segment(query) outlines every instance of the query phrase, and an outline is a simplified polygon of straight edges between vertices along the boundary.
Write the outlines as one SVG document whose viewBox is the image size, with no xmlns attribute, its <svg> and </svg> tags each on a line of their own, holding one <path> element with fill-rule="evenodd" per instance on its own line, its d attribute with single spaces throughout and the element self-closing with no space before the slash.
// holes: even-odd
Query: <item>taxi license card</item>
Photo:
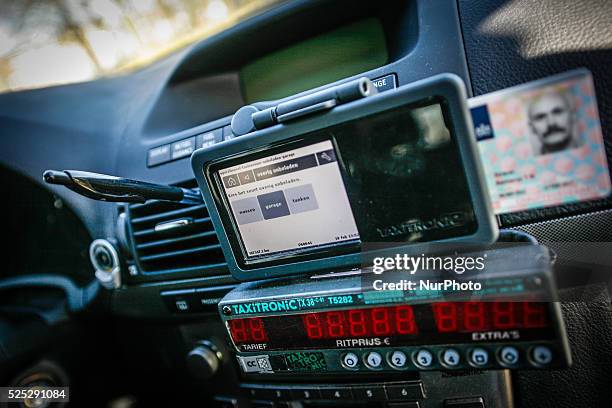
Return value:
<svg viewBox="0 0 612 408">
<path fill-rule="evenodd" d="M 495 213 L 502 214 L 604 198 L 610 195 L 611 183 L 595 95 L 595 90 L 591 73 L 585 69 L 579 69 L 470 99 L 469 103 L 488 188 Z"/>
</svg>

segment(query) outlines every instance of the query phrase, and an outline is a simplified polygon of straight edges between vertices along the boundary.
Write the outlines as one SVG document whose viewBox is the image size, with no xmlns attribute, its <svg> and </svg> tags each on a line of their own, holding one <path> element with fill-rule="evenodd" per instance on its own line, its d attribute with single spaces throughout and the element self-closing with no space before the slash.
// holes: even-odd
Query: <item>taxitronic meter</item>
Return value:
<svg viewBox="0 0 612 408">
<path fill-rule="evenodd" d="M 554 283 L 549 252 L 546 247 L 537 245 L 519 245 L 485 250 L 486 268 L 475 276 L 467 274 L 453 279 L 460 282 L 470 280 L 481 284 L 481 290 L 462 292 L 438 290 L 407 290 L 379 291 L 372 289 L 371 280 L 379 278 L 369 270 L 299 279 L 279 279 L 242 284 L 227 295 L 219 304 L 219 312 L 226 327 L 243 373 L 253 377 L 342 375 L 349 373 L 390 374 L 407 371 L 478 369 L 545 369 L 565 367 L 572 361 Z M 444 281 L 446 274 L 428 272 L 427 281 Z"/>
</svg>

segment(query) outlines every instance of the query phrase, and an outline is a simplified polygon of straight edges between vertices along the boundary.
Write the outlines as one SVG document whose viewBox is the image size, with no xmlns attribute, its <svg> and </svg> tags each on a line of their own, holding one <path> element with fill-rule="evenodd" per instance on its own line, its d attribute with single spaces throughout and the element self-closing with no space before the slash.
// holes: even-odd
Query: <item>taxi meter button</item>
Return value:
<svg viewBox="0 0 612 408">
<path fill-rule="evenodd" d="M 510 346 L 507 346 L 502 348 L 499 354 L 500 362 L 505 365 L 514 365 L 518 363 L 519 359 L 519 354 L 518 350 L 514 347 Z"/>
<path fill-rule="evenodd" d="M 483 366 L 487 364 L 488 362 L 488 351 L 482 348 L 476 348 L 471 351 L 470 356 L 470 360 L 473 365 L 479 366 Z"/>
<path fill-rule="evenodd" d="M 381 367 L 381 364 L 383 360 L 382 355 L 377 352 L 371 352 L 367 354 L 365 358 L 365 362 L 368 367 L 369 368 L 373 369 L 377 369 Z"/>
<path fill-rule="evenodd" d="M 342 359 L 342 364 L 345 368 L 350 369 L 355 369 L 357 366 L 359 361 L 358 356 L 354 353 L 349 352 L 344 355 Z"/>
<path fill-rule="evenodd" d="M 405 366 L 407 361 L 407 358 L 405 353 L 401 351 L 397 350 L 396 349 L 389 357 L 389 362 L 393 367 L 397 368 L 401 368 Z"/>
<path fill-rule="evenodd" d="M 425 349 L 420 349 L 414 356 L 414 361 L 418 366 L 423 367 L 428 367 L 432 365 L 433 361 L 433 356 L 431 352 Z"/>
</svg>

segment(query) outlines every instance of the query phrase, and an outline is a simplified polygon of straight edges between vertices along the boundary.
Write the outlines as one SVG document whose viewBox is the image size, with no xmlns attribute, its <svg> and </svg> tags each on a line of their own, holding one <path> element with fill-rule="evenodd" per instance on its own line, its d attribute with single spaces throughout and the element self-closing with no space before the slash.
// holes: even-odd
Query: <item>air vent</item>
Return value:
<svg viewBox="0 0 612 408">
<path fill-rule="evenodd" d="M 140 269 L 143 274 L 149 274 L 191 272 L 197 272 L 198 276 L 227 275 L 227 266 L 205 204 L 189 205 L 158 201 L 150 201 L 144 204 L 130 204 L 128 212 L 132 242 Z"/>
</svg>

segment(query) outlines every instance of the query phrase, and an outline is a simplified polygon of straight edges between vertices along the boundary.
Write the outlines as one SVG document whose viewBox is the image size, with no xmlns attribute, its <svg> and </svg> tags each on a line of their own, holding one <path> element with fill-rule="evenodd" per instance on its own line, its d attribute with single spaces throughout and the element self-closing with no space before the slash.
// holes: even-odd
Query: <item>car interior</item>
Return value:
<svg viewBox="0 0 612 408">
<path fill-rule="evenodd" d="M 612 201 L 610 191 L 612 146 L 612 2 L 605 0 L 395 0 L 385 1 L 295 0 L 271 2 L 169 52 L 129 71 L 70 83 L 24 89 L 0 85 L 0 175 L 5 193 L 0 300 L 0 390 L 0 407 L 379 407 L 383 408 L 606 407 L 612 400 Z M 425 286 L 448 275 L 422 272 L 428 262 L 446 256 L 456 273 L 445 289 L 414 290 L 412 279 Z M 532 142 L 526 148 L 503 145 L 517 131 L 511 115 L 526 115 Z M 22 397 L 11 401 L 10 390 L 60 387 L 70 393 L 63 399 Z M 390 278 L 406 253 L 424 262 L 396 282 Z M 28 67 L 38 72 L 52 71 L 54 58 L 67 58 L 66 66 L 81 64 L 66 53 Z M 258 1 L 210 0 L 211 7 L 249 8 Z M 457 255 L 468 253 L 486 270 L 476 278 Z M 157 7 L 193 7 L 199 2 L 158 0 Z M 593 179 L 589 192 L 556 193 Z M 584 139 L 563 138 L 565 123 Z M 541 191 L 527 182 L 553 177 Z M 16 68 L 0 58 L 0 76 Z M 585 95 L 570 100 L 564 86 Z M 468 287 L 482 295 L 462 298 Z M 554 170 L 544 171 L 547 160 L 555 160 Z M 517 161 L 522 179 L 513 178 Z M 524 182 L 517 190 L 501 190 Z"/>
</svg>

